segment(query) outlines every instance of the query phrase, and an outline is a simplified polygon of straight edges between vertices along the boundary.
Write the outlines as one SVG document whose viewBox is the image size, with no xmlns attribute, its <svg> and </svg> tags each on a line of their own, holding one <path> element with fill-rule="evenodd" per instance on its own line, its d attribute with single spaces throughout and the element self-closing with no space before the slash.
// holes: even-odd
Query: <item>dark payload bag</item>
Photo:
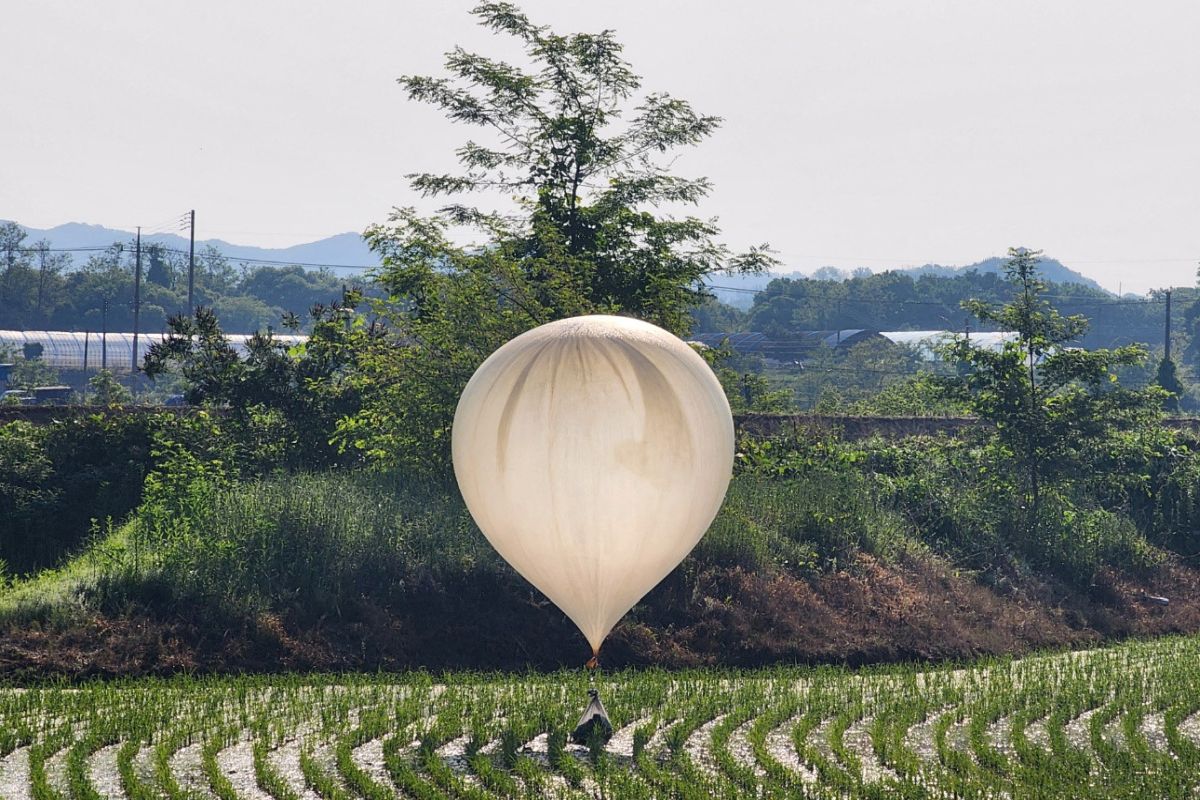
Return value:
<svg viewBox="0 0 1200 800">
<path fill-rule="evenodd" d="M 608 741 L 613 733 L 613 728 L 606 711 L 596 689 L 588 689 L 590 701 L 571 736 L 572 743 L 581 744 L 587 744 L 594 730 L 598 728 L 604 741 Z"/>
</svg>

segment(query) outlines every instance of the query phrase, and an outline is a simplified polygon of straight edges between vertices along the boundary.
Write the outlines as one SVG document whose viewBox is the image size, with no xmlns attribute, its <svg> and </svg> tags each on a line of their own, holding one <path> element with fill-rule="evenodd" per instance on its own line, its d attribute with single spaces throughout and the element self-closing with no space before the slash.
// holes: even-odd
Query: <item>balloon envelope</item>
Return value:
<svg viewBox="0 0 1200 800">
<path fill-rule="evenodd" d="M 468 509 L 493 546 L 514 568 L 561 608 L 579 627 L 595 651 L 619 619 L 674 568 L 698 542 L 719 509 L 732 473 L 734 430 L 728 403 L 718 380 L 703 359 L 677 337 L 647 322 L 612 316 L 584 316 L 552 322 L 518 336 L 493 353 L 472 376 L 459 401 L 453 426 L 452 450 L 455 473 Z"/>
</svg>

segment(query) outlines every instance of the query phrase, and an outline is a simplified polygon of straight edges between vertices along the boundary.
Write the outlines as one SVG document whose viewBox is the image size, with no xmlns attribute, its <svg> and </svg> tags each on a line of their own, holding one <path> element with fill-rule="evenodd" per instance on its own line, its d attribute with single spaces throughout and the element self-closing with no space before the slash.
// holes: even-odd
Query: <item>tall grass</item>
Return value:
<svg viewBox="0 0 1200 800">
<path fill-rule="evenodd" d="M 363 597 L 386 604 L 427 586 L 454 584 L 481 573 L 507 570 L 474 523 L 453 486 L 365 472 L 326 472 L 277 476 L 222 486 L 201 478 L 182 486 L 165 502 L 154 493 L 126 525 L 99 531 L 86 552 L 63 567 L 0 592 L 0 620 L 25 621 L 93 606 L 113 609 L 129 602 L 192 602 L 240 613 L 287 608 L 320 615 Z M 860 475 L 831 473 L 818 479 L 781 479 L 748 472 L 733 479 L 724 507 L 692 557 L 702 565 L 737 565 L 753 570 L 780 568 L 799 573 L 827 568 L 863 549 L 887 558 L 914 541 L 901 516 L 876 498 Z"/>
<path fill-rule="evenodd" d="M 482 576 L 510 578 L 512 574 L 476 528 L 454 485 L 408 479 L 402 475 L 341 471 L 273 476 L 232 483 L 209 463 L 181 456 L 173 469 L 150 476 L 144 503 L 126 524 L 98 532 L 87 551 L 58 570 L 0 589 L 0 621 L 43 619 L 84 607 L 119 608 L 132 601 L 156 606 L 184 601 L 237 613 L 284 609 L 318 617 L 362 599 L 384 605 L 410 598 L 428 588 L 462 587 Z M 978 465 L 970 448 L 871 444 L 869 462 L 848 444 L 800 444 L 774 450 L 763 447 L 757 465 L 743 468 L 732 480 L 723 508 L 690 558 L 689 568 L 737 566 L 750 571 L 782 570 L 802 576 L 848 565 L 863 551 L 887 562 L 904 553 L 933 552 L 972 568 L 1004 570 L 1012 558 L 1086 585 L 1099 567 L 1134 568 L 1152 565 L 1160 556 L 1125 514 L 1077 505 L 1045 506 L 1047 519 L 1032 532 L 1013 529 L 1004 522 L 1014 516 L 1002 493 L 985 491 L 965 477 Z"/>
<path fill-rule="evenodd" d="M 800 572 L 825 569 L 847 560 L 856 552 L 866 551 L 887 559 L 916 544 L 915 533 L 901 516 L 874 492 L 868 480 L 856 473 L 819 470 L 803 478 L 786 479 L 752 472 L 742 473 L 733 479 L 721 512 L 696 550 L 696 558 L 705 563 L 739 565 L 750 570 L 778 566 Z"/>
<path fill-rule="evenodd" d="M 331 472 L 276 476 L 221 488 L 199 487 L 185 514 L 167 517 L 146 511 L 133 519 L 128 530 L 134 546 L 126 549 L 124 561 L 111 568 L 96 587 L 105 603 L 132 597 L 149 580 L 169 587 L 173 594 L 242 610 L 260 610 L 301 601 L 306 609 L 319 614 L 355 597 L 369 596 L 382 601 L 431 579 L 436 581 L 494 567 L 499 561 L 473 523 L 456 493 L 441 485 L 376 474 Z"/>
<path fill-rule="evenodd" d="M 201 492 L 182 515 L 141 514 L 130 527 L 135 546 L 126 552 L 126 572 L 114 571 L 103 589 L 109 599 L 119 599 L 149 577 L 161 581 L 177 594 L 250 610 L 285 606 L 295 601 L 318 613 L 358 596 L 388 601 L 426 582 L 455 582 L 478 572 L 505 568 L 472 521 L 455 488 L 442 484 L 409 482 L 397 476 L 335 472 L 269 478 Z M 863 549 L 887 558 L 914 541 L 901 516 L 881 503 L 858 474 L 834 473 L 811 480 L 780 480 L 750 473 L 734 479 L 725 505 L 693 557 L 702 563 L 760 569 L 781 567 L 795 571 L 824 569 Z"/>
</svg>

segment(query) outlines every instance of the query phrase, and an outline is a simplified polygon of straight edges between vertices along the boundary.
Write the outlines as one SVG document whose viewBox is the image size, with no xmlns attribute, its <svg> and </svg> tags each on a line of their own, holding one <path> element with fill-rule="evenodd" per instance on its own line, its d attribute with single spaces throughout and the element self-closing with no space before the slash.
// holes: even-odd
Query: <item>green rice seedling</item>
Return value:
<svg viewBox="0 0 1200 800">
<path fill-rule="evenodd" d="M 400 751 L 403 743 L 397 734 L 385 740 L 383 747 L 384 762 L 390 778 L 405 795 L 422 800 L 430 800 L 441 797 L 441 792 L 431 783 L 426 781 L 416 770 L 409 760 L 401 756 Z M 324 800 L 343 800 L 339 797 L 328 797 L 323 794 Z"/>
<path fill-rule="evenodd" d="M 150 787 L 137 776 L 133 766 L 133 760 L 141 744 L 139 739 L 131 737 L 118 750 L 117 760 L 118 772 L 122 789 L 126 797 L 130 800 L 156 800 Z"/>
<path fill-rule="evenodd" d="M 319 765 L 310 750 L 302 748 L 299 758 L 301 772 L 305 785 L 324 800 L 353 800 L 351 795 L 346 791 L 326 772 Z"/>
<path fill-rule="evenodd" d="M 594 726 L 589 733 L 586 744 L 588 752 L 588 758 L 594 769 L 599 770 L 605 757 L 605 745 L 607 741 L 603 731 L 597 726 Z"/>
<path fill-rule="evenodd" d="M 632 759 L 636 762 L 641 756 L 652 737 L 654 732 L 654 728 L 653 724 L 645 724 L 637 727 L 633 733 L 631 753 L 632 753 Z"/>
<path fill-rule="evenodd" d="M 98 733 L 89 732 L 86 736 L 76 741 L 69 753 L 66 764 L 69 797 L 73 800 L 104 800 L 100 793 L 94 787 L 88 774 L 87 761 L 89 757 L 102 747 L 116 742 L 116 736 L 103 737 Z"/>
<path fill-rule="evenodd" d="M 559 769 L 567 757 L 565 750 L 567 739 L 567 733 L 564 727 L 556 726 L 547 731 L 547 755 L 550 766 Z"/>
<path fill-rule="evenodd" d="M 240 729 L 235 726 L 228 726 L 217 731 L 208 739 L 201 751 L 201 762 L 203 771 L 208 781 L 210 789 L 219 800 L 239 800 L 236 791 L 231 781 L 220 769 L 217 758 L 218 753 L 226 747 L 234 743 Z"/>
<path fill-rule="evenodd" d="M 157 784 L 169 800 L 195 800 L 192 794 L 184 790 L 180 785 L 171 767 L 170 758 L 190 740 L 191 731 L 185 728 L 178 728 L 168 735 L 160 737 L 159 741 L 154 748 L 154 758 L 155 776 Z"/>
<path fill-rule="evenodd" d="M 1178 637 L 1093 650 L 931 669 L 913 665 L 862 670 L 814 669 L 613 673 L 598 681 L 621 737 L 608 745 L 568 746 L 565 736 L 588 681 L 576 671 L 549 675 L 425 674 L 206 677 L 96 682 L 75 686 L 53 684 L 0 692 L 0 745 L 6 758 L 29 759 L 28 785 L 21 790 L 33 800 L 100 800 L 97 766 L 116 762 L 115 776 L 128 800 L 199 800 L 191 781 L 199 777 L 218 800 L 237 798 L 239 782 L 225 771 L 233 756 L 228 747 L 245 748 L 257 787 L 277 800 L 296 800 L 302 784 L 324 800 L 545 797 L 670 798 L 749 797 L 771 798 L 1082 797 L 1188 797 L 1196 790 L 1199 773 L 1200 637 Z M 382 747 L 384 774 L 366 769 L 359 747 Z M 199 776 L 177 772 L 192 761 L 178 756 L 191 745 L 199 750 Z M 275 754 L 286 743 L 294 755 Z"/>
<path fill-rule="evenodd" d="M 33 800 L 65 800 L 59 792 L 50 785 L 46 769 L 46 760 L 69 744 L 71 737 L 71 729 L 65 725 L 29 748 L 29 784 L 30 794 Z"/>
<path fill-rule="evenodd" d="M 266 738 L 256 738 L 252 744 L 253 764 L 256 783 L 259 788 L 276 800 L 300 800 L 300 796 L 277 772 L 270 763 L 268 757 L 270 748 Z"/>
<path fill-rule="evenodd" d="M 501 797 L 519 797 L 524 793 L 520 784 L 510 773 L 497 769 L 492 759 L 483 754 L 477 753 L 468 760 L 470 767 L 474 775 L 478 777 L 484 788 L 494 795 Z M 514 757 L 513 768 L 517 765 Z"/>
<path fill-rule="evenodd" d="M 732 753 L 729 746 L 730 739 L 734 731 L 756 716 L 760 706 L 746 698 L 737 702 L 740 708 L 730 713 L 712 730 L 711 745 L 715 763 L 730 781 L 746 792 L 755 792 L 759 783 L 758 777 L 753 769 L 739 762 Z"/>
<path fill-rule="evenodd" d="M 507 724 L 501 732 L 500 747 L 501 761 L 505 768 L 511 770 L 515 768 L 519 755 L 519 749 L 522 743 L 521 736 L 513 726 Z"/>
</svg>

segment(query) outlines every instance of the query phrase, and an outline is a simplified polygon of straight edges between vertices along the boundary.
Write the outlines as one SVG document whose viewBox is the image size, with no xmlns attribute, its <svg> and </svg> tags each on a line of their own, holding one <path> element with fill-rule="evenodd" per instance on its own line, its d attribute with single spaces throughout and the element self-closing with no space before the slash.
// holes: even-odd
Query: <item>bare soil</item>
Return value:
<svg viewBox="0 0 1200 800">
<path fill-rule="evenodd" d="M 1025 653 L 1046 648 L 1082 647 L 1125 638 L 1200 631 L 1200 570 L 1172 563 L 1141 577 L 1103 573 L 1085 590 L 1031 577 L 994 589 L 937 562 L 912 560 L 887 565 L 863 556 L 842 570 L 810 577 L 752 573 L 734 567 L 689 574 L 686 565 L 667 578 L 612 633 L 601 656 L 605 666 L 757 666 L 793 663 L 871 663 L 936 660 Z M 336 615 L 312 618 L 301 609 L 249 618 L 226 617 L 207 608 L 130 607 L 54 626 L 11 627 L 0 634 L 0 675 L 12 678 L 117 676 L 203 672 L 333 671 L 419 668 L 523 670 L 579 666 L 591 652 L 569 620 L 519 578 L 480 575 L 457 586 L 426 586 L 412 590 L 401 603 L 385 607 L 366 598 Z M 1143 593 L 1170 598 L 1166 607 L 1147 601 Z"/>
</svg>

